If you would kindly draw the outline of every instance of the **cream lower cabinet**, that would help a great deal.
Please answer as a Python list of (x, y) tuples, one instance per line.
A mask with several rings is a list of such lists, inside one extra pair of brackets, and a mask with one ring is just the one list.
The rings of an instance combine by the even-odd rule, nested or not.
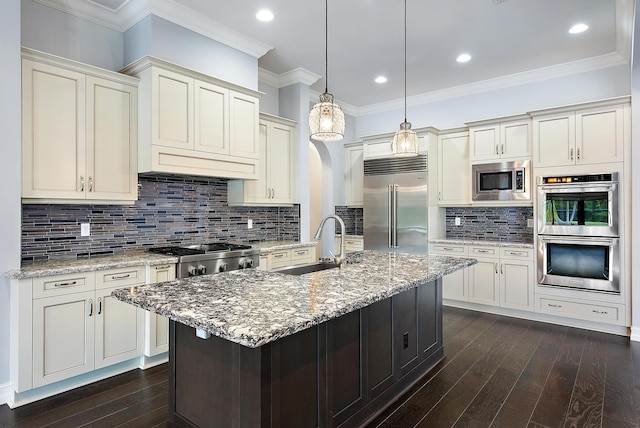
[[(169, 320), (165, 317), (145, 310), (145, 355), (151, 357), (168, 351), (168, 330)], [(148, 271), (148, 278), (147, 282), (150, 284), (161, 282), (170, 281), (175, 279), (175, 264), (165, 264), (156, 266), (149, 266)]]
[(89, 66), (83, 66), (71, 61), (23, 48), (22, 71), (22, 198), (27, 203), (74, 202), (111, 203), (115, 201), (130, 202), (137, 199), (137, 79)]
[(131, 305), (113, 299), (110, 295), (113, 289), (143, 284), (145, 276), (145, 266), (134, 267), (20, 280), (12, 282), (12, 321), (16, 326), (12, 339), (12, 383), (18, 392), (44, 386), (114, 364), (142, 356), (144, 315), (142, 311)]
[[(345, 236), (345, 252), (355, 252), (364, 250), (364, 242), (363, 237)], [(341, 237), (337, 235), (334, 239), (334, 248), (336, 252), (339, 252), (341, 243)]]
[(312, 263), (316, 261), (316, 250), (315, 246), (309, 246), (305, 247), (300, 247), (270, 251), (261, 253), (260, 257), (259, 270), (270, 270), (283, 267)]
[(499, 259), (490, 256), (498, 256), (498, 248), (482, 248), (472, 247), (469, 251), (469, 257), (477, 259), (478, 263), (469, 268), (469, 301), (488, 305), (499, 306)]
[(296, 122), (286, 119), (261, 113), (259, 129), (260, 140), (259, 149), (258, 180), (228, 180), (228, 205), (233, 206), (240, 206), (265, 205), (269, 206), (290, 205), (294, 203), (294, 188), (295, 132)]
[[(469, 268), (464, 268), (442, 277), (442, 282), (443, 298), (452, 300), (465, 301), (469, 301), (469, 288), (468, 290), (469, 281), (468, 276)], [(430, 254), (442, 255), (456, 257), (468, 257), (468, 249), (466, 245), (454, 244), (430, 244)]]

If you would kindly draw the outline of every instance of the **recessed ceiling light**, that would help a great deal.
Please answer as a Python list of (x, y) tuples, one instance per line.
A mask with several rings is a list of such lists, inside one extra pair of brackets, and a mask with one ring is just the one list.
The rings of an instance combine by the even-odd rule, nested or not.
[(274, 18), (274, 16), (272, 12), (266, 9), (262, 9), (256, 13), (256, 17), (259, 21), (266, 22), (272, 21)]
[(375, 78), (375, 82), (379, 84), (385, 83), (389, 80), (384, 76), (381, 75)]
[(472, 57), (468, 54), (460, 54), (456, 59), (457, 62), (461, 63), (468, 62), (471, 58)]
[(569, 33), (574, 34), (580, 33), (586, 31), (589, 27), (589, 26), (583, 23), (580, 23), (576, 24), (570, 28)]

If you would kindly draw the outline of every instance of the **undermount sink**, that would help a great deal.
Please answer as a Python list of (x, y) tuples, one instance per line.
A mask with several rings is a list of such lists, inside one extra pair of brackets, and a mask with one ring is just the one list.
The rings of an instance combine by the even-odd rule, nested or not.
[(339, 267), (339, 265), (335, 263), (319, 262), (314, 263), (299, 265), (291, 266), (275, 269), (270, 272), (281, 273), (291, 275), (301, 275), (320, 271)]

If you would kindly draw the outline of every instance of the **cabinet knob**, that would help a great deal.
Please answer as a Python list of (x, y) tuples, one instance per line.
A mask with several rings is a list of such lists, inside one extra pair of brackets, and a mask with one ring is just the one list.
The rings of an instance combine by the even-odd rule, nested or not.
[(580, 148), (578, 148), (577, 151), (577, 160), (580, 160), (581, 158)]
[(84, 192), (84, 184), (85, 186), (84, 180), (84, 176), (80, 176), (80, 192)]
[(572, 147), (570, 150), (570, 160), (574, 160), (574, 150)]

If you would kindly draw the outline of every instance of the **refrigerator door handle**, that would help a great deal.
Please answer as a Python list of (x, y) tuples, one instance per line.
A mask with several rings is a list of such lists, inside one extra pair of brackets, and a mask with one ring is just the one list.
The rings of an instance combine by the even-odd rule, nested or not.
[(393, 248), (397, 248), (398, 247), (397, 240), (397, 198), (399, 187), (396, 183), (393, 186), (393, 204), (392, 208), (393, 218), (393, 230), (392, 234), (393, 238), (392, 246)]
[(393, 208), (393, 190), (392, 185), (388, 185), (388, 206), (387, 204), (388, 210), (388, 229), (387, 227), (388, 235), (388, 247), (392, 247), (393, 243), (393, 223), (394, 225), (393, 219), (394, 215)]

